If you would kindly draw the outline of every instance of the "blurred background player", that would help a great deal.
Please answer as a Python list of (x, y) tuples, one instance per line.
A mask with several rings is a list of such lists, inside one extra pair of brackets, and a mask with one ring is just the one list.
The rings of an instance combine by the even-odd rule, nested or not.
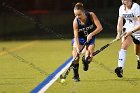
[[(125, 28), (125, 34), (122, 39), (121, 50), (120, 48), (118, 59), (118, 66), (115, 70), (115, 72), (119, 78), (123, 77), (123, 73), (124, 65), (126, 58), (126, 52), (128, 48), (132, 42), (132, 40), (133, 40), (135, 47), (135, 51), (137, 58), (137, 63), (138, 61), (137, 68), (138, 69), (140, 69), (140, 7), (137, 3), (133, 2), (131, 1), (133, 0), (122, 0), (122, 5), (120, 6), (119, 13), (117, 28), (117, 37), (115, 38), (120, 38), (120, 36), (123, 28), (124, 30)], [(125, 24), (123, 26), (123, 20), (125, 20)]]
[[(95, 39), (95, 35), (101, 31), (102, 30), (102, 26), (99, 21), (95, 14), (93, 12), (89, 12), (85, 10), (82, 3), (78, 2), (75, 6), (74, 8), (74, 12), (75, 18), (73, 22), (74, 39), (72, 39), (73, 50), (72, 51), (73, 59), (77, 54), (77, 52), (78, 54), (80, 50), (84, 43), (87, 41), (88, 43), (85, 48), (85, 56), (82, 57), (83, 69), (85, 71), (87, 71), (89, 66), (89, 62), (90, 63), (92, 59), (92, 55), (94, 48)], [(78, 70), (79, 68), (79, 56), (76, 61), (75, 60), (73, 68), (74, 74), (74, 78), (73, 76), (74, 81), (80, 81)]]

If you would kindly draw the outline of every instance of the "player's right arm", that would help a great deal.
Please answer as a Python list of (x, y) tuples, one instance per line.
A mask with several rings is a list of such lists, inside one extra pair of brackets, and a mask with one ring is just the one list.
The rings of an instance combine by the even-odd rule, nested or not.
[(117, 34), (116, 38), (119, 39), (120, 39), (121, 33), (122, 35), (123, 23), (123, 18), (119, 16), (118, 18), (117, 29)]
[(76, 18), (75, 18), (73, 22), (73, 27), (74, 35), (74, 39), (77, 51), (79, 54), (80, 48), (79, 44), (78, 31), (78, 24)]
[(123, 14), (122, 9), (123, 11), (123, 6), (120, 6), (119, 10), (119, 14), (117, 26), (117, 34), (116, 39), (120, 39), (121, 33), (122, 35), (123, 25)]

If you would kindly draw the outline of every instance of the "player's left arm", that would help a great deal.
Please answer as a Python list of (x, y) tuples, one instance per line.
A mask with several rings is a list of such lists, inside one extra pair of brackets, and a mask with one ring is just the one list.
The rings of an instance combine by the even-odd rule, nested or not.
[(133, 33), (140, 30), (140, 16), (138, 16), (136, 20), (137, 20), (137, 21), (138, 26), (137, 24), (131, 32)]
[(140, 14), (137, 18), (138, 25), (135, 27), (134, 32), (138, 31), (139, 29), (140, 31)]
[(90, 12), (91, 17), (92, 21), (96, 26), (96, 28), (93, 32), (88, 35), (87, 40), (90, 40), (92, 37), (93, 36), (97, 34), (101, 31), (103, 30), (101, 29), (103, 29), (101, 24), (96, 15), (92, 12)]
[(103, 30), (101, 29), (103, 29), (101, 24), (99, 20), (96, 15), (92, 12), (90, 12), (91, 17), (93, 22), (96, 26), (96, 28), (92, 33), (92, 35), (96, 35), (97, 34), (101, 31)]
[(139, 24), (135, 26), (132, 30), (128, 31), (125, 35), (125, 37), (132, 35), (132, 33), (134, 33), (140, 30), (140, 16), (138, 16), (136, 20), (137, 20), (137, 24)]
[(134, 28), (127, 32), (125, 36), (129, 36), (133, 33), (139, 31), (140, 31), (140, 6), (138, 4), (135, 9), (134, 15), (136, 18), (136, 26)]

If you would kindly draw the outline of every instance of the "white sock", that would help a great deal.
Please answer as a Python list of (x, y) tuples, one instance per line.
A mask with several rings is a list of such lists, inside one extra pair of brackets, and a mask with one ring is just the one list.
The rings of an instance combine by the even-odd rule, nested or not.
[(138, 54), (137, 56), (136, 54), (137, 60), (140, 60), (140, 56)]
[(120, 49), (118, 59), (118, 67), (120, 67), (124, 68), (124, 64), (126, 59), (126, 50), (122, 49)]

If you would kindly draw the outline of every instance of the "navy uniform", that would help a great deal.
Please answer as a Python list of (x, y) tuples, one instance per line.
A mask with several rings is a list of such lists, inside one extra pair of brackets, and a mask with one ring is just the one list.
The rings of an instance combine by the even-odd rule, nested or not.
[[(85, 14), (87, 18), (85, 24), (83, 25), (79, 19), (77, 19), (78, 27), (78, 32), (79, 44), (82, 45), (87, 41), (87, 36), (91, 33), (96, 29), (96, 26), (92, 21), (91, 17), (90, 12), (86, 11)], [(80, 81), (78, 71), (79, 67), (79, 63), (74, 65), (73, 66), (74, 75), (73, 79), (76, 81)], [(91, 62), (87, 60), (91, 58), (89, 56), (86, 60), (84, 55), (82, 58), (82, 59), (84, 66), (83, 67), (84, 71), (87, 71), (88, 69), (88, 64)], [(91, 40), (86, 44), (88, 45), (93, 45), (95, 42), (95, 36), (93, 36)], [(72, 39), (72, 45), (75, 46), (74, 43), (74, 39)]]
[[(87, 17), (86, 21), (84, 25), (80, 23), (82, 22), (78, 19), (77, 18), (78, 28), (78, 32), (79, 40), (79, 44), (82, 45), (87, 41), (87, 36), (91, 33), (96, 29), (96, 26), (92, 21), (90, 13), (88, 12), (89, 11), (85, 12), (86, 17)], [(95, 43), (95, 37), (94, 35), (90, 41), (89, 41), (87, 45), (91, 45)], [(74, 39), (72, 39), (72, 46), (74, 43)]]

